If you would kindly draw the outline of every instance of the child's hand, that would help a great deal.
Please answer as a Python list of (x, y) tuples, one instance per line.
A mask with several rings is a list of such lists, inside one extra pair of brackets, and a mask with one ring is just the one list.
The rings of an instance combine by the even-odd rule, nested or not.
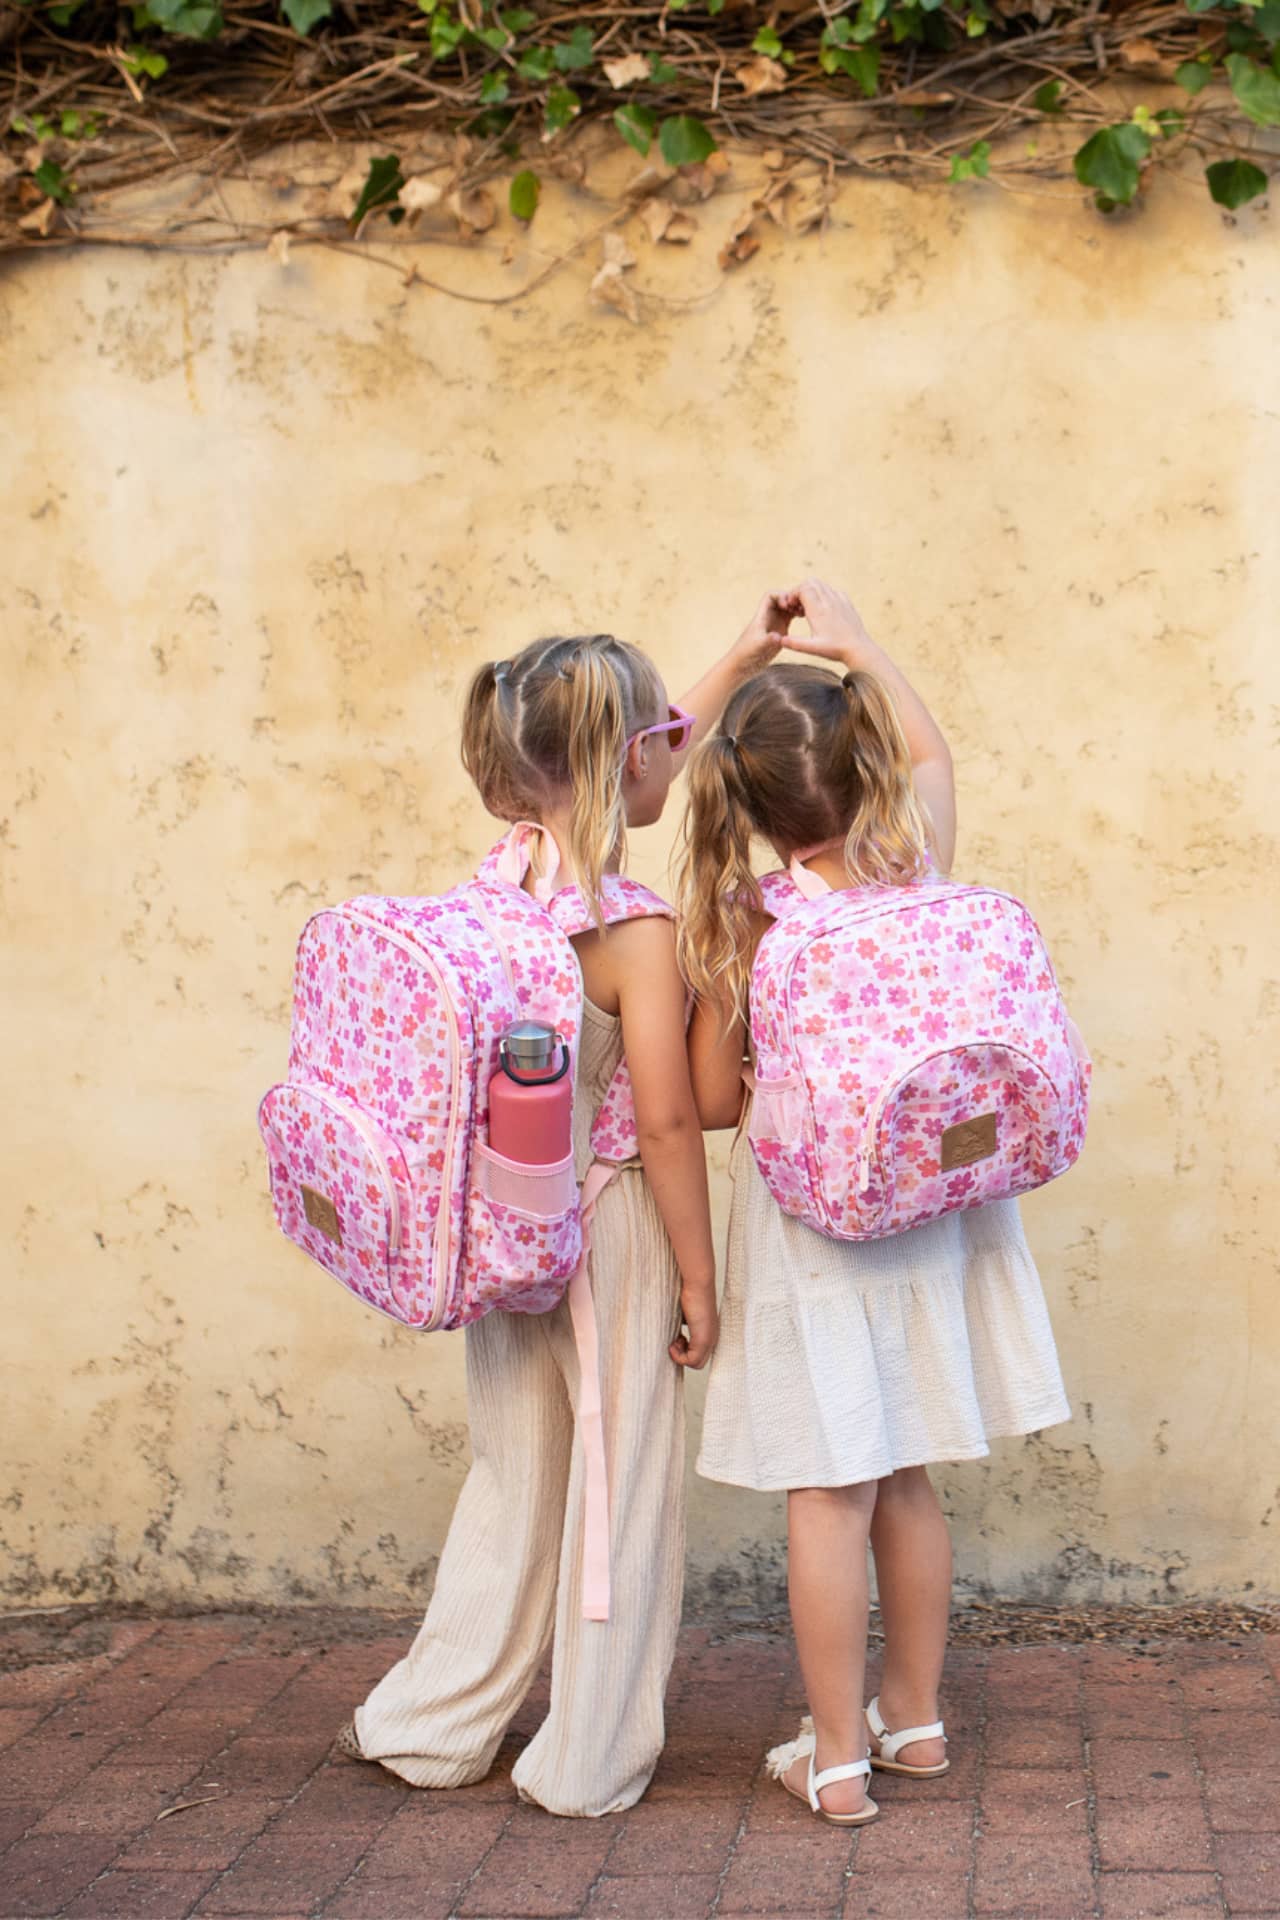
[(801, 616), (804, 610), (798, 593), (790, 588), (767, 592), (734, 645), (735, 664), (745, 678), (767, 667), (787, 641), (791, 620)]
[(685, 1330), (670, 1343), (669, 1354), (678, 1366), (701, 1369), (711, 1357), (719, 1337), (719, 1319), (714, 1287), (701, 1286), (694, 1288), (684, 1285), (681, 1291), (681, 1315)]
[(794, 650), (841, 662), (851, 668), (858, 666), (874, 647), (860, 615), (847, 594), (811, 577), (796, 592), (800, 611), (809, 624), (810, 632), (807, 636), (793, 635), (786, 644)]

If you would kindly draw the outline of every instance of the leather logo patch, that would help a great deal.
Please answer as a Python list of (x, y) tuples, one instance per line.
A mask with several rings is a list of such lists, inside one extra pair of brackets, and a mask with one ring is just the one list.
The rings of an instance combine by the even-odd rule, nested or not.
[(994, 1155), (997, 1149), (997, 1115), (993, 1112), (958, 1123), (942, 1132), (940, 1165), (943, 1172), (967, 1166)]
[(341, 1228), (337, 1210), (331, 1199), (302, 1184), (302, 1192), (305, 1218), (309, 1224), (338, 1246), (343, 1245)]

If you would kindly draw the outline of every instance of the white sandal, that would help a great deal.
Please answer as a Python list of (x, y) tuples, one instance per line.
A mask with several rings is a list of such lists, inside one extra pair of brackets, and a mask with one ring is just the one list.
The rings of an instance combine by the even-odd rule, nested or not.
[(943, 1723), (938, 1721), (929, 1725), (909, 1728), (891, 1734), (879, 1710), (879, 1700), (877, 1695), (866, 1708), (866, 1721), (879, 1750), (870, 1754), (870, 1767), (875, 1770), (907, 1777), (922, 1778), (938, 1777), (950, 1770), (949, 1758), (928, 1768), (899, 1762), (895, 1756), (906, 1746), (925, 1739), (941, 1738), (946, 1743)]
[[(794, 1797), (807, 1800), (811, 1810), (829, 1823), (843, 1827), (860, 1826), (875, 1819), (879, 1812), (878, 1805), (867, 1796), (861, 1810), (851, 1814), (838, 1814), (823, 1808), (819, 1796), (825, 1787), (842, 1780), (871, 1776), (871, 1763), (865, 1759), (815, 1772), (816, 1737), (811, 1716), (804, 1716), (797, 1738), (773, 1749), (765, 1756), (771, 1777), (779, 1781), (785, 1790)], [(801, 1795), (786, 1779), (787, 1772), (797, 1759), (808, 1756), (807, 1792)]]

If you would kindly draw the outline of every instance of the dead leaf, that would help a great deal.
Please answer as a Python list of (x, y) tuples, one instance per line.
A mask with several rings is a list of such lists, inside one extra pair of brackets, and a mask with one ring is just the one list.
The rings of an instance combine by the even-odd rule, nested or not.
[(449, 195), (447, 205), (457, 221), (461, 235), (465, 240), (487, 231), (492, 227), (497, 216), (497, 207), (492, 195), (481, 187), (464, 191), (456, 190)]
[(789, 226), (792, 232), (799, 234), (806, 232), (825, 223), (829, 202), (827, 188), (823, 181), (795, 191), (788, 204)]
[(48, 235), (55, 221), (58, 209), (52, 198), (46, 198), (38, 208), (19, 218), (17, 224), (21, 230), (35, 233), (43, 237)]
[(754, 230), (755, 208), (754, 206), (734, 222), (718, 255), (718, 264), (724, 272), (732, 266), (749, 260), (760, 248), (760, 238)]
[(783, 149), (777, 148), (771, 148), (764, 151), (761, 157), (763, 165), (767, 171), (778, 172), (787, 165), (787, 158)]
[(637, 265), (637, 258), (623, 235), (612, 230), (603, 236), (603, 257), (605, 264), (613, 264), (624, 270)]
[(1156, 44), (1149, 39), (1140, 37), (1123, 43), (1119, 51), (1122, 64), (1127, 68), (1152, 70), (1166, 77), (1172, 78), (1176, 63), (1165, 59)]
[(598, 304), (607, 306), (623, 313), (633, 324), (638, 323), (639, 313), (635, 295), (629, 283), (624, 279), (622, 268), (613, 262), (606, 262), (597, 272), (590, 285), (590, 296)]
[(674, 244), (688, 244), (697, 232), (697, 224), (693, 217), (664, 200), (651, 200), (643, 207), (641, 217), (652, 241), (657, 242), (664, 241)]
[(704, 162), (691, 164), (680, 167), (671, 181), (671, 197), (678, 204), (687, 205), (706, 200), (714, 193), (718, 184), (729, 173), (729, 164), (722, 154), (715, 153)]
[(513, 264), (516, 254), (516, 245), (514, 239), (509, 238), (503, 246), (500, 256), (500, 262), (504, 267)]
[(282, 228), (271, 235), (265, 247), (268, 254), (280, 267), (288, 267), (290, 257), (290, 232)]
[(620, 59), (602, 62), (603, 70), (613, 89), (619, 90), (638, 81), (648, 80), (650, 73), (649, 60), (643, 54), (631, 53)]
[(783, 180), (775, 182), (765, 193), (753, 202), (753, 210), (764, 214), (780, 227), (786, 227), (786, 196), (791, 182)]
[(157, 1822), (168, 1818), (177, 1813), (218, 1800), (224, 1796), (220, 1791), (206, 1794), (200, 1797), (179, 1801), (155, 1815)]
[(584, 152), (577, 150), (554, 150), (543, 163), (543, 172), (573, 186), (581, 186), (587, 173), (587, 158)]
[(632, 200), (644, 199), (660, 191), (666, 183), (666, 175), (656, 167), (646, 166), (633, 176), (624, 189), (625, 197)]
[(779, 62), (763, 54), (757, 54), (751, 61), (735, 70), (734, 78), (749, 96), (778, 93), (785, 89), (787, 82), (786, 68)]
[(399, 192), (399, 203), (409, 215), (420, 214), (437, 205), (444, 196), (444, 190), (438, 183), (419, 175), (407, 179)]

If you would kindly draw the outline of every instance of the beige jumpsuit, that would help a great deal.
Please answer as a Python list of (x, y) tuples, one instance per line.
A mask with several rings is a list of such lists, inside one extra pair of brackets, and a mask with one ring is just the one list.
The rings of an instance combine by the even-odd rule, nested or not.
[[(578, 1369), (567, 1300), (546, 1316), (490, 1313), (466, 1332), (468, 1401), (473, 1461), (453, 1514), (427, 1616), (410, 1651), (374, 1689), (354, 1718), (362, 1752), (418, 1787), (455, 1787), (483, 1778), (555, 1632), (550, 1712), (516, 1764), (513, 1779), (522, 1797), (560, 1815), (597, 1816), (629, 1807), (644, 1793), (664, 1741), (663, 1700), (680, 1617), (684, 1556), (684, 1454), (681, 1374), (666, 1352), (678, 1324), (678, 1273), (654, 1200), (637, 1164), (622, 1171), (600, 1197), (593, 1220), (590, 1269), (599, 1333), (610, 1512), (612, 1596), (609, 1622), (587, 1622), (581, 1615), (583, 1458), (574, 1423)], [(579, 1178), (590, 1163), (589, 1128), (621, 1056), (620, 1022), (586, 1003), (573, 1125)]]

